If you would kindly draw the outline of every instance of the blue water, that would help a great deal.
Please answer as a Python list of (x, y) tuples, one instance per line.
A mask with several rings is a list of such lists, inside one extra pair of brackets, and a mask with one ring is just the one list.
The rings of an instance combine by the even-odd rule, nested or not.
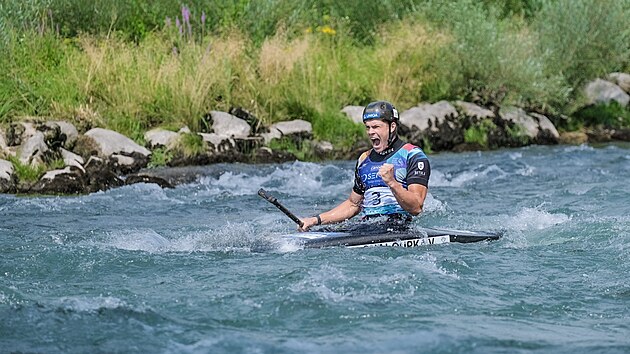
[(263, 186), (298, 215), (314, 215), (343, 201), (351, 189), (353, 161), (267, 165), (210, 165), (195, 182), (164, 190), (154, 185), (139, 184), (79, 197), (28, 197), (0, 195), (0, 352), (83, 353), (89, 352), (186, 353), (395, 353), (414, 352), (445, 353), (630, 353), (630, 145), (538, 147), (473, 153), (431, 155), (433, 173), (424, 215), (416, 220), (417, 225), (466, 229), (507, 229), (503, 240), (470, 244), (431, 245), (418, 248), (302, 249), (278, 242), (278, 235), (296, 230), (290, 220), (255, 194)]

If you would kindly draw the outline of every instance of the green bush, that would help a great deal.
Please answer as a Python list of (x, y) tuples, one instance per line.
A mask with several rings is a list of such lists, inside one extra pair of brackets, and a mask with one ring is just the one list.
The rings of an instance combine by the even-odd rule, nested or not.
[(464, 141), (467, 143), (473, 143), (486, 148), (488, 147), (488, 134), (492, 131), (496, 130), (497, 126), (489, 119), (483, 119), (480, 123), (469, 128), (465, 130), (464, 135)]
[(544, 62), (536, 55), (537, 45), (537, 36), (528, 29), (525, 23), (517, 19), (502, 19), (494, 6), (484, 7), (482, 3), (471, 0), (459, 0), (459, 1), (431, 3), (423, 13), (431, 22), (436, 23), (450, 35), (449, 45), (444, 46), (439, 56), (440, 60), (435, 62), (434, 67), (437, 76), (448, 82), (442, 84), (440, 90), (448, 89), (446, 96), (450, 98), (460, 98), (483, 104), (500, 104), (506, 101), (510, 104), (548, 106), (565, 99), (570, 88), (565, 87), (560, 75), (551, 75), (544, 70)]
[(545, 0), (532, 26), (538, 34), (539, 38), (537, 54), (544, 60), (545, 75), (556, 75), (560, 72), (569, 87), (578, 88), (588, 81), (605, 74), (627, 68), (630, 63), (630, 26), (628, 25), (630, 16), (630, 0)]
[(616, 129), (621, 128), (630, 127), (630, 110), (623, 107), (615, 101), (614, 101), (606, 105), (602, 104), (585, 107), (574, 114), (575, 117), (586, 126), (592, 127), (599, 126)]
[(43, 165), (36, 165), (34, 166), (26, 164), (22, 164), (20, 160), (16, 157), (11, 156), (7, 159), (13, 164), (15, 173), (19, 181), (30, 182), (35, 182), (39, 180), (43, 176), (47, 169), (47, 167)]

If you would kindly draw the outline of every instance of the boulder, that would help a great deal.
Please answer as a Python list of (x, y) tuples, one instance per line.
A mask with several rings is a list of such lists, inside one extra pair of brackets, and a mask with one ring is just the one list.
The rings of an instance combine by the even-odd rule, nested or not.
[(16, 179), (14, 172), (14, 167), (11, 162), (6, 160), (0, 159), (0, 193), (6, 193), (14, 189), (15, 185)]
[(45, 135), (41, 132), (35, 132), (32, 136), (28, 137), (20, 146), (17, 151), (17, 156), (20, 162), (24, 165), (45, 165), (45, 155), (49, 150), (47, 145), (45, 141)]
[(63, 121), (52, 121), (45, 124), (55, 124), (60, 127), (61, 132), (65, 137), (65, 141), (63, 147), (67, 149), (71, 149), (77, 141), (79, 134), (77, 128), (73, 124)]
[(297, 119), (298, 120), (284, 121), (272, 124), (269, 128), (269, 133), (261, 134), (265, 143), (269, 143), (272, 139), (279, 139), (283, 137), (288, 137), (300, 144), (302, 140), (311, 138), (312, 134), (312, 124), (308, 121)]
[(101, 128), (94, 128), (85, 133), (85, 135), (93, 139), (98, 149), (98, 153), (99, 157), (109, 157), (115, 154), (119, 154), (129, 156), (137, 154), (147, 157), (152, 153), (149, 150), (139, 145), (129, 138), (117, 132)]
[(36, 134), (37, 132), (34, 124), (29, 122), (19, 122), (17, 123), (13, 123), (8, 126), (5, 132), (5, 135), (7, 146), (16, 146), (20, 145), (30, 137)]
[(527, 114), (523, 109), (517, 107), (510, 106), (506, 107), (502, 107), (499, 112), (500, 117), (504, 120), (521, 127), (524, 131), (527, 136), (531, 139), (535, 139), (540, 131), (538, 121), (532, 117)]
[(68, 166), (60, 170), (52, 170), (47, 172), (30, 188), (29, 192), (43, 194), (80, 194), (85, 192), (85, 185), (83, 177), (83, 172), (80, 170), (71, 166)]
[(529, 113), (529, 115), (538, 121), (539, 131), (537, 138), (539, 143), (554, 144), (558, 142), (560, 135), (555, 127), (548, 117), (544, 115), (537, 113)]
[(405, 111), (400, 114), (400, 134), (405, 136), (412, 143), (422, 147), (425, 139), (429, 141), (433, 149), (437, 151), (450, 149), (454, 146), (463, 142), (463, 133), (458, 117), (458, 113), (454, 106), (446, 101), (441, 101), (434, 104), (430, 104), (424, 103)]
[(589, 141), (588, 135), (584, 132), (580, 131), (576, 131), (574, 132), (563, 132), (560, 136), (558, 140), (558, 142), (562, 144), (579, 145), (588, 143), (588, 139)]
[(605, 80), (597, 79), (596, 80), (586, 85), (585, 90), (585, 94), (587, 98), (588, 104), (608, 104), (615, 101), (623, 107), (626, 107), (630, 101), (630, 97), (622, 88), (611, 82)]
[(475, 118), (479, 120), (486, 119), (486, 118), (491, 119), (495, 118), (495, 114), (492, 111), (477, 105), (476, 104), (463, 101), (456, 101), (455, 104), (459, 109), (459, 110), (465, 117)]
[(607, 79), (618, 86), (627, 93), (630, 93), (630, 74), (626, 73), (615, 72), (610, 74)]
[(106, 190), (114, 187), (118, 187), (124, 185), (124, 181), (115, 174), (107, 161), (101, 158), (95, 156), (91, 156), (84, 165), (85, 171), (85, 192), (89, 193)]
[(334, 147), (332, 143), (327, 141), (314, 141), (316, 142), (312, 142), (312, 149), (315, 155), (316, 156), (321, 159), (330, 158), (332, 155), (334, 151)]
[(272, 128), (268, 133), (264, 133), (260, 134), (263, 139), (264, 139), (264, 143), (267, 144), (273, 140), (274, 139), (280, 139), (282, 136), (282, 134), (278, 129)]
[(251, 128), (246, 121), (228, 113), (217, 111), (211, 111), (210, 114), (212, 131), (218, 135), (223, 136), (241, 138), (248, 137), (251, 132)]
[[(90, 146), (96, 150), (96, 155), (107, 160), (114, 162), (115, 171), (122, 173), (134, 172), (147, 165), (151, 152), (147, 149), (139, 145), (132, 140), (117, 132), (100, 128), (94, 128), (84, 134), (84, 136), (92, 140), (93, 144), (83, 143), (87, 146)], [(83, 158), (93, 154), (93, 152), (88, 154), (83, 150)], [(133, 158), (132, 162), (127, 158)], [(77, 144), (78, 146), (81, 141), (78, 141)]]
[(66, 139), (66, 135), (62, 132), (61, 128), (57, 123), (51, 122), (47, 122), (36, 126), (36, 129), (44, 134), (44, 139), (48, 147), (52, 150), (58, 150), (60, 147), (65, 146)]
[(405, 111), (400, 114), (400, 123), (413, 130), (414, 128), (424, 132), (430, 131), (435, 132), (440, 131), (440, 126), (448, 125), (451, 129), (455, 128), (454, 122), (450, 119), (458, 117), (458, 113), (454, 106), (446, 101), (440, 101), (433, 104), (424, 103)]
[(5, 135), (3, 131), (0, 131), (0, 155), (5, 151), (8, 146), (6, 142)]
[(171, 148), (177, 141), (179, 134), (175, 132), (159, 128), (150, 130), (145, 133), (144, 138), (150, 148), (163, 147)]
[(358, 124), (362, 124), (363, 122), (362, 117), (363, 111), (365, 107), (363, 106), (346, 106), (340, 111), (343, 113), (354, 122)]
[(251, 128), (254, 135), (258, 135), (263, 128), (262, 123), (257, 117), (245, 109), (241, 107), (231, 107), (228, 113), (239, 118), (245, 120)]
[(84, 173), (85, 173), (85, 169), (83, 168), (84, 160), (82, 157), (69, 151), (62, 148), (59, 150), (64, 161), (65, 166), (70, 166), (75, 167), (79, 169)]
[(216, 134), (217, 133), (199, 133), (199, 134), (205, 142), (209, 144), (212, 151), (221, 153), (231, 151), (236, 149), (236, 145), (235, 140), (228, 136)]
[(130, 175), (125, 179), (125, 185), (128, 185), (140, 183), (156, 184), (163, 188), (175, 188), (170, 182), (163, 178), (154, 175), (141, 173)]
[(284, 136), (296, 135), (301, 136), (310, 136), (312, 133), (312, 125), (310, 122), (299, 119), (289, 121), (284, 121), (272, 124), (270, 130), (276, 129)]

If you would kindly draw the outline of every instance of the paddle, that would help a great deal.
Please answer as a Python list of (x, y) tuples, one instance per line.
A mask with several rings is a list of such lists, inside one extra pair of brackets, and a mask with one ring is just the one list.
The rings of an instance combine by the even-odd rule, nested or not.
[(297, 224), (301, 227), (303, 226), (303, 222), (296, 216), (282, 205), (276, 198), (269, 194), (263, 189), (262, 188), (258, 191), (258, 195), (274, 205), (281, 211), (290, 218)]

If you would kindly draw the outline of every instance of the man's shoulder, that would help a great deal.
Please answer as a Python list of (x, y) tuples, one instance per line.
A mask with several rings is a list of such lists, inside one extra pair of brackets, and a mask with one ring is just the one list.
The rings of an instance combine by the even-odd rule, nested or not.
[(357, 164), (359, 165), (366, 160), (369, 156), (372, 150), (371, 149), (364, 152), (359, 156)]
[(420, 158), (429, 159), (421, 148), (413, 144), (409, 143), (405, 143), (402, 147), (401, 151), (402, 150), (406, 152), (408, 158), (414, 157), (415, 158)]

